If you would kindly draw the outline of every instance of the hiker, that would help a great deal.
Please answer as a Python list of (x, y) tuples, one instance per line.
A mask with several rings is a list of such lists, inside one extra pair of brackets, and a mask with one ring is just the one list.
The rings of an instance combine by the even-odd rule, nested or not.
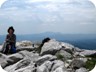
[(39, 47), (38, 52), (40, 53), (43, 45), (47, 42), (51, 40), (48, 36), (46, 39), (45, 37), (42, 41), (41, 45)]
[(16, 53), (16, 45), (15, 47), (16, 43), (16, 35), (14, 34), (14, 30), (15, 31), (13, 27), (12, 26), (8, 28), (8, 33), (6, 37), (5, 42), (3, 47), (4, 47), (2, 52), (5, 54), (11, 54), (9, 53), (13, 54), (11, 53)]

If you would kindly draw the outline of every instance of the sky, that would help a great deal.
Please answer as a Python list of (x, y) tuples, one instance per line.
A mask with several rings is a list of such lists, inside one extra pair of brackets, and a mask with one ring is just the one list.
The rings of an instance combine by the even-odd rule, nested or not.
[(7, 34), (7, 30), (9, 26), (13, 26), (16, 34), (34, 34), (46, 32), (58, 32), (66, 34), (96, 34), (96, 10), (95, 6), (91, 1), (87, 0), (7, 0), (1, 5), (0, 12), (0, 35)]

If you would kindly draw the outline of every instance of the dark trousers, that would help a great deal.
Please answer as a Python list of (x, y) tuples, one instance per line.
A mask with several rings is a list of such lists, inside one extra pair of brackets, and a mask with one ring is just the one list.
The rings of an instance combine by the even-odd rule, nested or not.
[(10, 48), (8, 43), (6, 46), (6, 48), (4, 54), (11, 54), (16, 53), (16, 47), (13, 45), (9, 45), (11, 46)]
[(8, 45), (7, 43), (6, 48), (4, 52), (4, 54), (8, 54), (9, 53), (11, 48), (9, 48), (9, 43)]

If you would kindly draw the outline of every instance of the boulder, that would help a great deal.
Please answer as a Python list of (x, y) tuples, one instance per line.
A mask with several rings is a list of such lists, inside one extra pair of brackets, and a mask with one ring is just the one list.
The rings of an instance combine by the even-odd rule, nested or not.
[(52, 72), (69, 72), (62, 66), (59, 67), (55, 70)]
[[(17, 53), (15, 54), (14, 54), (7, 56), (8, 58), (12, 60), (13, 61), (8, 62), (8, 64), (11, 65), (23, 59), (24, 57), (24, 56), (18, 53)], [(11, 64), (9, 64), (9, 63), (10, 63)]]
[(84, 56), (92, 56), (90, 55), (96, 54), (96, 50), (85, 50), (79, 53), (81, 54), (79, 55)]
[(71, 68), (76, 69), (78, 69), (85, 66), (86, 61), (82, 59), (74, 59), (71, 64)]
[(67, 72), (65, 66), (64, 68), (64, 63), (63, 62), (59, 60), (56, 60), (52, 62), (51, 61), (47, 61), (42, 64), (42, 65), (37, 68), (37, 72)]
[(9, 63), (14, 61), (10, 59), (5, 55), (1, 53), (0, 54), (0, 63), (2, 67), (3, 68), (4, 68), (9, 65), (11, 64)]
[(55, 55), (57, 51), (61, 49), (62, 47), (58, 41), (54, 40), (49, 40), (51, 41), (46, 42), (43, 46), (41, 50), (41, 54), (40, 52), (41, 55), (50, 54)]
[(35, 47), (29, 46), (25, 47), (18, 47), (16, 48), (17, 52), (26, 50), (31, 52), (32, 50), (33, 52), (34, 48)]
[(8, 66), (5, 68), (4, 69), (9, 72), (15, 72), (17, 69), (17, 71), (25, 68), (31, 65), (32, 65), (31, 60), (29, 59), (24, 58), (26, 59), (21, 60), (18, 62), (12, 65)]
[(64, 64), (66, 68), (68, 68), (72, 62), (72, 59), (69, 59), (65, 61)]
[(24, 56), (18, 53), (10, 55), (7, 55), (9, 56), (2, 54), (1, 53), (0, 62), (2, 67), (5, 68), (5, 67), (16, 63), (24, 58)]
[(58, 71), (56, 69), (60, 67), (63, 68), (65, 68), (64, 62), (60, 60), (57, 60), (53, 61), (52, 71), (51, 69), (52, 72), (54, 71)]
[(84, 51), (84, 50), (77, 47), (75, 47), (74, 50), (76, 52), (80, 52)]
[(51, 60), (49, 61), (54, 60), (58, 57), (50, 55), (45, 55), (43, 56), (38, 58), (36, 62), (37, 65), (41, 65), (42, 64), (46, 61), (47, 61)]
[[(5, 70), (9, 72), (13, 72), (17, 71), (17, 72), (19, 71), (23, 71), (25, 67), (26, 69), (28, 67), (29, 69), (30, 66), (34, 66), (34, 62), (39, 58), (39, 55), (35, 53), (27, 51), (21, 51), (16, 54), (19, 55), (20, 53), (20, 57), (21, 59), (23, 55), (23, 59), (22, 59), (15, 63), (4, 68)], [(16, 57), (14, 59), (14, 55), (12, 56), (13, 55), (9, 56), (9, 58), (14, 60)], [(31, 70), (33, 70), (32, 68)], [(28, 69), (27, 70), (28, 72)]]
[(72, 58), (72, 54), (68, 53), (67, 51), (61, 50), (57, 52), (56, 55), (60, 54), (61, 55), (62, 55), (64, 59), (68, 59)]
[(81, 69), (78, 69), (74, 72), (90, 72), (85, 68), (80, 68)]
[(25, 57), (24, 58), (30, 59), (31, 61), (35, 61), (40, 57), (38, 53), (28, 52), (30, 51), (25, 50), (23, 51), (18, 52)]
[[(29, 67), (22, 68), (18, 70), (15, 70), (15, 72), (34, 72), (34, 67), (32, 66), (27, 66)], [(35, 72), (36, 72), (36, 71), (35, 70)]]
[(18, 47), (23, 47), (32, 46), (32, 42), (30, 41), (24, 40), (26, 41), (17, 42), (16, 45)]
[(16, 43), (16, 47), (17, 51), (23, 51), (24, 50), (33, 51), (34, 48), (32, 42), (30, 41), (20, 41), (22, 42), (18, 42)]
[(50, 69), (51, 71), (52, 62), (51, 61), (47, 61), (45, 62), (37, 68), (37, 72), (51, 72)]
[(74, 48), (74, 46), (68, 43), (62, 42), (60, 42), (60, 44), (62, 47), (63, 48), (71, 50), (75, 49)]
[(20, 69), (21, 68), (27, 67), (31, 62), (30, 59), (26, 59), (24, 60), (23, 60), (19, 63), (17, 65), (15, 69), (16, 70)]

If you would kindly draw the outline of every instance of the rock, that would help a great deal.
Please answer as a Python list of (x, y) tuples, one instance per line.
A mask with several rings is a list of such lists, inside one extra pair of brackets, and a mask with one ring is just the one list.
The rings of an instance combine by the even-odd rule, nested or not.
[(68, 59), (70, 60), (66, 60), (64, 63), (65, 67), (68, 68), (72, 62), (72, 59)]
[(82, 56), (80, 54), (80, 52), (74, 52), (73, 57), (76, 57), (74, 58), (79, 57), (85, 57), (84, 55)]
[(64, 59), (68, 59), (72, 58), (72, 55), (66, 51), (62, 50), (59, 51), (55, 54), (58, 55), (58, 54), (62, 55)]
[(61, 67), (63, 66), (64, 68), (64, 62), (60, 60), (56, 60), (52, 62), (54, 63), (53, 64), (52, 71), (56, 70), (56, 68)]
[(66, 43), (63, 42), (61, 45), (65, 47), (60, 50), (63, 50), (72, 55), (74, 55), (75, 51), (75, 47), (73, 45)]
[(18, 47), (23, 47), (32, 46), (32, 42), (30, 41), (28, 41), (24, 40), (26, 41), (17, 42), (16, 45)]
[(59, 67), (54, 71), (52, 72), (69, 72), (62, 66), (60, 67)]
[[(21, 51), (21, 52), (14, 54), (3, 57), (1, 57), (1, 61), (2, 59), (3, 61), (4, 62), (0, 61), (3, 62), (1, 64), (4, 69), (5, 67), (16, 63), (21, 60), (25, 58), (33, 61), (37, 60), (38, 56), (39, 58), (38, 54), (35, 54), (31, 52), (25, 51)], [(3, 59), (4, 59), (5, 60), (3, 60)]]
[(78, 59), (74, 59), (71, 64), (71, 66), (73, 69), (77, 69), (85, 66), (85, 62), (82, 60)]
[[(9, 72), (88, 72), (86, 68), (84, 68), (86, 63), (88, 59), (92, 59), (93, 58), (95, 59), (96, 51), (96, 50), (86, 50), (77, 48), (70, 44), (62, 42), (59, 42), (53, 39), (51, 41), (48, 37), (41, 42), (43, 43), (41, 47), (40, 54), (38, 53), (32, 45), (32, 42), (31, 41), (27, 41), (17, 42), (17, 53), (9, 55), (7, 55), (0, 53), (0, 63), (5, 70)], [(88, 56), (95, 56), (95, 57), (89, 57), (85, 57)], [(38, 48), (39, 47), (35, 48), (38, 49)]]
[(2, 45), (0, 45), (0, 51), (2, 51)]
[(14, 54), (7, 56), (8, 58), (12, 60), (13, 61), (7, 62), (11, 64), (8, 65), (11, 65), (23, 59), (24, 58), (23, 55), (22, 55), (18, 53)]
[(45, 55), (37, 59), (36, 64), (39, 65), (43, 64), (45, 61), (54, 60), (58, 57), (50, 55), (49, 55)]
[(79, 60), (83, 61), (85, 63), (89, 60), (86, 58), (76, 58)]
[(73, 54), (74, 53), (73, 49), (71, 50), (72, 49), (65, 48), (64, 51), (69, 52), (67, 53)]
[(81, 52), (80, 53), (81, 57), (82, 55), (86, 56), (90, 56), (91, 55), (96, 54), (96, 51), (94, 50), (85, 50)]
[(9, 72), (15, 72), (16, 70), (20, 70), (29, 66), (30, 66), (31, 62), (31, 60), (29, 59), (24, 59), (12, 65), (6, 67), (5, 70)]
[(32, 42), (30, 41), (20, 41), (22, 42), (18, 42), (16, 43), (16, 47), (17, 51), (23, 51), (24, 50), (33, 51), (34, 48)]
[(84, 51), (84, 50), (77, 47), (75, 47), (74, 50), (76, 52), (80, 52)]
[[(24, 68), (22, 68), (18, 70), (14, 71), (17, 72), (34, 72), (34, 67), (30, 66)], [(36, 71), (35, 70), (35, 72), (36, 72)]]
[(26, 60), (22, 60), (19, 64), (18, 63), (15, 69), (16, 70), (20, 69), (21, 68), (27, 67), (31, 62), (30, 59), (24, 59)]
[(60, 44), (63, 48), (71, 50), (74, 49), (74, 46), (68, 43), (62, 42), (60, 42)]
[(25, 50), (23, 51), (18, 52), (25, 57), (24, 58), (30, 59), (31, 61), (35, 61), (39, 58), (39, 54), (31, 52)]
[(0, 54), (0, 63), (2, 67), (3, 68), (4, 68), (9, 65), (10, 65), (10, 62), (14, 61), (10, 59), (5, 55), (1, 53)]
[(37, 68), (37, 72), (52, 72), (50, 71), (52, 64), (52, 62), (51, 61), (47, 61), (45, 62), (40, 66)]
[(50, 41), (45, 43), (42, 48), (41, 51), (40, 55), (41, 53), (41, 55), (50, 54), (55, 55), (57, 51), (61, 49), (62, 48), (59, 42), (55, 40), (50, 40)]
[[(39, 57), (39, 55), (38, 54), (27, 51), (21, 51), (17, 54), (21, 54), (23, 57), (23, 59), (17, 62), (12, 65), (6, 67), (5, 70), (9, 72), (13, 72), (18, 71), (16, 72), (20, 71), (23, 71), (25, 67), (26, 68), (34, 65), (34, 63)], [(9, 57), (10, 59), (10, 56)], [(12, 58), (11, 57), (11, 59), (12, 59)], [(31, 68), (31, 70), (32, 70), (32, 69)]]
[(67, 72), (63, 61), (58, 60), (54, 60), (56, 61), (53, 61), (53, 66), (51, 71), (54, 72)]
[(85, 68), (80, 68), (81, 69), (78, 69), (74, 72), (90, 72)]
[[(23, 57), (21, 54), (15, 53), (17, 54), (10, 55), (5, 58), (1, 64), (2, 67), (5, 68), (7, 66), (14, 64), (24, 58)], [(3, 58), (2, 57), (2, 59), (3, 59)], [(0, 62), (1, 62), (1, 61), (0, 60)]]
[(34, 50), (34, 47), (30, 46), (26, 46), (28, 47), (19, 47), (15, 50), (17, 50), (17, 52), (25, 50), (30, 51), (30, 52)]
[(63, 62), (59, 60), (56, 60), (52, 62), (48, 61), (47, 61), (40, 66), (38, 67), (37, 72), (67, 72), (64, 66), (64, 63)]
[(0, 63), (3, 68), (8, 64), (7, 59), (8, 59), (6, 55), (0, 53)]

